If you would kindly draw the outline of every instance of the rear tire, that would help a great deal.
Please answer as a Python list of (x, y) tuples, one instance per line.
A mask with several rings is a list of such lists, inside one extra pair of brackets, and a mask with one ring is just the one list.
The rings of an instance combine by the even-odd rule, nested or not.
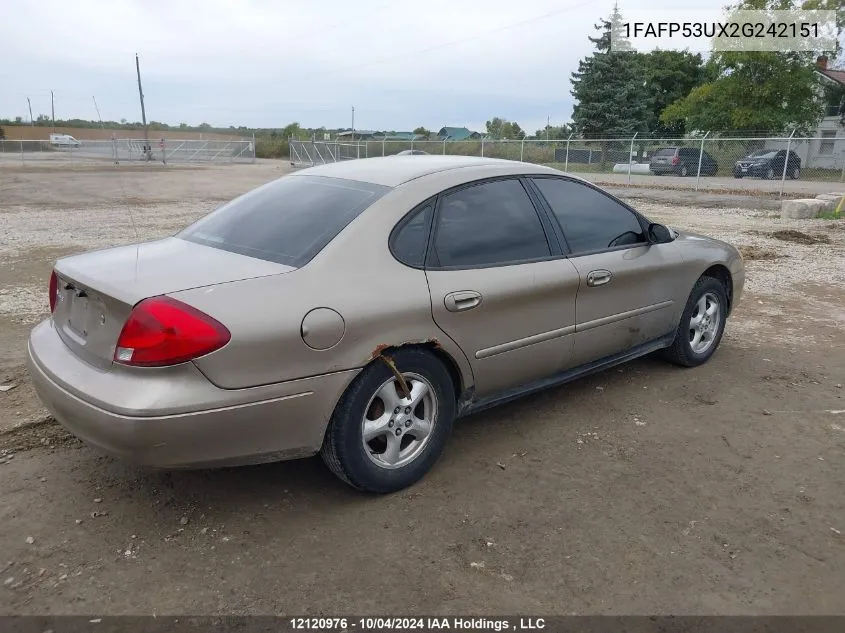
[(796, 180), (800, 178), (800, 168), (798, 167), (794, 167), (791, 172), (790, 174), (790, 178), (794, 180)]
[(385, 362), (377, 360), (366, 367), (349, 386), (337, 405), (328, 426), (320, 454), (329, 469), (342, 480), (360, 490), (373, 493), (390, 493), (411, 485), (423, 477), (432, 467), (439, 457), (451, 432), (456, 412), (456, 397), (454, 385), (447, 369), (434, 355), (423, 349), (409, 347), (386, 352), (407, 382), (413, 398), (410, 402), (402, 394), (395, 375)]
[(664, 358), (678, 365), (686, 367), (695, 367), (708, 361), (719, 345), (724, 331), (727, 314), (728, 302), (725, 288), (719, 280), (706, 276), (700, 278), (693, 287), (682, 315), (673, 344), (663, 352)]
[(689, 176), (689, 171), (686, 165), (682, 165), (680, 169), (680, 176), (685, 177)]

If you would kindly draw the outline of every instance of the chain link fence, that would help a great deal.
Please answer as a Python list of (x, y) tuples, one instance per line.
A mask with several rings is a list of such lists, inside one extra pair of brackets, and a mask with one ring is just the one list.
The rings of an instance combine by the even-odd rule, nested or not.
[(171, 163), (255, 163), (255, 143), (251, 140), (201, 140), (133, 139), (117, 138), (109, 140), (75, 140), (59, 144), (40, 140), (0, 140), (0, 161), (18, 160), (23, 162), (36, 161), (77, 162), (81, 161), (110, 162), (115, 164), (144, 162)]
[[(816, 137), (731, 137), (707, 133), (697, 137), (680, 139), (639, 137), (590, 139), (571, 138), (560, 140), (527, 139), (523, 140), (419, 141), (365, 140), (350, 142), (290, 140), (290, 161), (297, 166), (310, 166), (343, 160), (393, 155), (410, 150), (431, 154), (477, 156), (515, 160), (553, 166), (565, 171), (590, 176), (606, 174), (612, 182), (694, 188), (744, 189), (755, 188), (783, 192), (785, 183), (793, 181), (810, 181), (845, 184), (845, 129), (833, 128)], [(748, 181), (771, 181), (767, 184)]]

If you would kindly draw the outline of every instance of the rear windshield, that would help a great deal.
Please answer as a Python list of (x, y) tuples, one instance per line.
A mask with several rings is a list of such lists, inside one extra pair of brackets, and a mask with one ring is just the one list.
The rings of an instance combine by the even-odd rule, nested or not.
[(676, 148), (662, 148), (664, 149), (660, 149), (656, 152), (655, 156), (672, 156), (676, 153)]
[(309, 261), (357, 216), (388, 191), (389, 187), (348, 180), (305, 175), (285, 177), (267, 184), (226, 204), (177, 235), (181, 239), (261, 259), (296, 267), (300, 267)]

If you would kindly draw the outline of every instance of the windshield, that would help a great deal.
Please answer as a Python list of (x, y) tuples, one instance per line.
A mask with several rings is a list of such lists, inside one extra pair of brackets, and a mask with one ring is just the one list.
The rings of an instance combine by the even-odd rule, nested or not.
[(309, 261), (358, 215), (388, 191), (388, 187), (355, 181), (314, 176), (288, 176), (269, 183), (230, 202), (178, 234), (179, 238), (228, 251), (296, 267), (300, 267)]

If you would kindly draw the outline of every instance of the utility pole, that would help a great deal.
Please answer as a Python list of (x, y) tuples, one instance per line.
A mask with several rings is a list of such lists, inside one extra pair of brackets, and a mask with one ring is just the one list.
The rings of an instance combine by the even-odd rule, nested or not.
[(27, 96), (27, 100), (30, 118), (30, 125), (34, 127), (35, 124), (32, 113), (30, 98), (28, 97)]
[(55, 133), (55, 120), (54, 99), (54, 94), (52, 90), (51, 91), (51, 102), (52, 124), (52, 129), (53, 133)]
[(151, 160), (151, 148), (149, 143), (148, 130), (147, 126), (143, 93), (142, 88), (138, 55), (136, 52), (136, 68), (140, 101), (142, 116), (142, 121), (144, 133), (144, 151), (147, 161)]
[(96, 99), (93, 95), (92, 99), (94, 103), (95, 109), (98, 115), (98, 119), (100, 123), (100, 127), (103, 128), (103, 124), (99, 109), (97, 104)]
[(355, 117), (355, 109), (353, 105), (351, 109), (352, 113), (351, 129), (352, 139), (351, 139), (354, 143), (355, 123), (354, 121)]

